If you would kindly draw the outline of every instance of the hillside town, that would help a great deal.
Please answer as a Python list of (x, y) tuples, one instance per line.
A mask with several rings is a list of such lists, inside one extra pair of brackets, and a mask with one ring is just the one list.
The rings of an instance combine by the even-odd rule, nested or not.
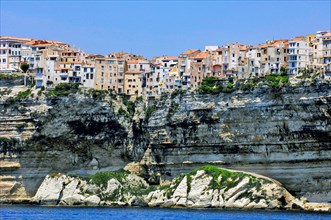
[[(309, 34), (288, 39), (270, 40), (258, 45), (246, 45), (236, 42), (221, 46), (206, 46), (204, 50), (196, 49), (189, 49), (176, 56), (159, 56), (148, 60), (142, 56), (121, 52), (111, 53), (105, 56), (97, 54), (90, 54), (60, 41), (35, 39), (5, 36), (0, 36), (0, 73), (9, 74), (20, 72), (33, 77), (36, 88), (44, 88), (51, 89), (61, 83), (74, 83), (83, 88), (101, 90), (110, 90), (118, 94), (125, 94), (133, 97), (156, 98), (165, 93), (169, 93), (178, 89), (193, 91), (198, 88), (206, 77), (213, 76), (218, 79), (246, 79), (262, 77), (268, 74), (279, 74), (285, 70), (290, 77), (297, 77), (305, 73), (318, 74), (326, 79), (331, 79), (331, 31), (319, 31), (314, 34)], [(23, 64), (28, 66), (25, 71), (21, 69)]]

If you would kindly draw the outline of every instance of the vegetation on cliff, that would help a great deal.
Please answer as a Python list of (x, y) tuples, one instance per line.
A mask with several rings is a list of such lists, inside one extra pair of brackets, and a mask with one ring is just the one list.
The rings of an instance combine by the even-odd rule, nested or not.
[(240, 79), (235, 82), (231, 77), (227, 80), (217, 78), (212, 76), (210, 77), (206, 77), (197, 91), (202, 94), (209, 94), (230, 93), (237, 90), (248, 91), (265, 85), (274, 88), (279, 88), (289, 84), (289, 78), (285, 71), (280, 74), (268, 74), (264, 77), (256, 78), (244, 79)]
[(56, 85), (54, 90), (49, 90), (46, 94), (47, 97), (55, 97), (66, 96), (70, 94), (75, 93), (79, 90), (79, 84), (71, 83), (61, 83), (57, 85)]
[(12, 104), (20, 102), (28, 98), (33, 95), (31, 89), (27, 89), (27, 90), (19, 92), (18, 93), (16, 96), (10, 97), (9, 98), (5, 100), (4, 105), (7, 106), (14, 105)]

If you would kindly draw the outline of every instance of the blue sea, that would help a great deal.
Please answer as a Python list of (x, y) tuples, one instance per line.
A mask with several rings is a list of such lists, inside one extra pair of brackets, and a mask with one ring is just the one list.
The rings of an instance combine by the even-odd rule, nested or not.
[(91, 219), (95, 220), (100, 219), (123, 220), (136, 219), (143, 219), (164, 220), (168, 219), (173, 220), (187, 219), (192, 220), (209, 220), (207, 219), (230, 220), (251, 219), (274, 220), (279, 219), (304, 220), (315, 219), (313, 220), (326, 219), (331, 220), (331, 213), (323, 213), (291, 211), (266, 211), (256, 210), (252, 211), (242, 210), (226, 210), (204, 209), (176, 209), (154, 208), (127, 208), (93, 207), (53, 207), (31, 206), (0, 206), (0, 220), (15, 219), (31, 219), (35, 220), (58, 219)]

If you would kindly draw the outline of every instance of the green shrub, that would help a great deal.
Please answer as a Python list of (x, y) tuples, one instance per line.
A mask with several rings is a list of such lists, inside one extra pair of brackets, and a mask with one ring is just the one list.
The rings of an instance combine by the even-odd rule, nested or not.
[(269, 74), (265, 76), (266, 84), (272, 87), (279, 87), (281, 86), (289, 83), (289, 77), (287, 75), (273, 74)]
[(135, 112), (135, 103), (131, 101), (128, 101), (127, 104), (127, 110), (130, 115), (133, 116)]
[(156, 111), (156, 108), (152, 106), (147, 106), (145, 109), (145, 120), (148, 120), (151, 116), (153, 113), (154, 112)]
[(230, 93), (236, 90), (233, 84), (233, 82), (228, 82), (225, 88), (224, 87), (222, 91), (228, 93)]
[(210, 77), (206, 77), (202, 83), (197, 90), (199, 93), (204, 94), (217, 94), (221, 92), (222, 92), (222, 83), (214, 77), (212, 76)]
[(66, 96), (70, 94), (76, 93), (79, 89), (78, 90), (79, 84), (71, 83), (61, 83), (57, 85), (54, 90), (49, 90), (47, 94), (45, 95), (48, 97), (53, 97)]
[(104, 100), (107, 95), (108, 92), (105, 90), (100, 90), (92, 89), (92, 88), (87, 91), (88, 96), (94, 99), (95, 100)]
[(27, 63), (22, 63), (20, 67), (23, 72), (26, 73), (27, 72), (29, 68), (29, 64)]
[(143, 101), (143, 97), (142, 96), (138, 96), (135, 101), (136, 102), (142, 102)]
[(110, 171), (100, 172), (87, 177), (88, 180), (95, 184), (99, 186), (104, 185), (102, 186), (106, 186), (108, 181), (113, 178), (114, 178), (120, 182), (122, 184), (123, 184), (126, 178), (126, 176), (130, 173), (127, 171), (123, 170), (119, 170), (117, 171)]
[(126, 116), (124, 117), (129, 117), (129, 113), (126, 111), (121, 107), (120, 107), (118, 111), (118, 114), (121, 115)]

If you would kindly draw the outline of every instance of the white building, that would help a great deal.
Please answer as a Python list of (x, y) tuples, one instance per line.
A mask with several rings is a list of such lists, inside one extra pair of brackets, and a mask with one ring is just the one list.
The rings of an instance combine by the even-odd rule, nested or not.
[(304, 37), (297, 37), (290, 41), (289, 40), (289, 45), (288, 52), (289, 50), (288, 57), (288, 70), (290, 74), (296, 75), (300, 73), (300, 71), (308, 67), (309, 63), (309, 55), (312, 51), (312, 49), (305, 40)]
[(328, 33), (327, 33), (322, 36), (323, 48), (323, 62), (325, 73), (327, 77), (331, 78), (331, 32), (330, 32)]
[(83, 87), (88, 88), (94, 88), (95, 80), (95, 66), (91, 64), (84, 64), (82, 67), (83, 74), (82, 75), (82, 82), (81, 82)]
[(0, 70), (3, 72), (11, 72), (15, 71), (20, 70), (21, 58), (21, 48), (24, 43), (29, 41), (32, 39), (25, 38), (21, 38), (6, 36), (1, 36), (0, 39)]

